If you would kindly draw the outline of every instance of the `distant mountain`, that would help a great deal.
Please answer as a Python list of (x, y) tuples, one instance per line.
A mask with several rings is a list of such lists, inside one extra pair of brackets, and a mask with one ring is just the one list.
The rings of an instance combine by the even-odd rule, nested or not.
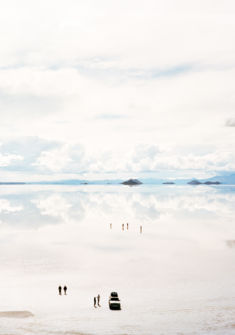
[(0, 182), (0, 185), (23, 185), (27, 183), (24, 182)]
[(116, 185), (121, 183), (121, 179), (115, 180), (85, 180), (73, 179), (70, 179), (66, 180), (48, 181), (32, 182), (29, 184), (35, 184), (54, 185), (100, 185), (111, 184)]
[(222, 183), (218, 181), (211, 181), (213, 180), (203, 182), (196, 180), (198, 179), (194, 179), (192, 180), (186, 184), (193, 185), (218, 185)]
[(222, 183), (218, 181), (207, 181), (205, 182), (204, 183), (204, 184), (209, 185), (219, 185)]
[(235, 185), (235, 175), (234, 173), (230, 175), (225, 175), (217, 176), (210, 178), (207, 179), (207, 181), (211, 181), (213, 182), (218, 181), (223, 184), (234, 185)]
[(194, 178), (192, 179), (184, 178), (186, 179), (175, 179), (169, 178), (168, 180), (164, 179), (150, 178), (141, 178), (142, 182), (137, 179), (130, 179), (123, 182), (121, 179), (109, 179), (97, 180), (75, 179), (70, 179), (50, 181), (28, 182), (0, 182), (0, 185), (19, 185), (23, 184), (56, 185), (119, 185), (121, 184), (133, 186), (142, 184), (147, 185), (163, 185), (161, 184), (170, 185), (174, 184), (179, 185), (187, 185), (185, 184), (194, 185), (218, 185), (222, 184), (229, 185), (235, 185), (235, 173), (229, 174), (225, 172), (220, 175), (215, 176), (211, 178), (203, 179), (198, 180)]
[(121, 183), (124, 185), (128, 185), (130, 186), (139, 185), (143, 183), (141, 182), (137, 179), (130, 179)]

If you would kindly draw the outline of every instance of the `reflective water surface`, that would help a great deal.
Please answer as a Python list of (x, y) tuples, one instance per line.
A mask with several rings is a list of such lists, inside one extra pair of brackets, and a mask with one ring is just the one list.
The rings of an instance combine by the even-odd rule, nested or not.
[[(175, 334), (235, 334), (235, 197), (235, 187), (229, 186), (150, 186), (126, 187), (122, 185), (90, 186), (42, 186), (30, 185), (2, 186), (0, 193), (0, 311), (30, 311), (35, 316), (26, 318), (2, 317), (0, 312), (0, 334), (59, 334), (140, 335)], [(111, 291), (118, 291), (122, 305), (122, 311), (109, 311), (108, 306), (108, 298)], [(68, 296), (59, 296), (56, 288), (60, 285), (68, 285)], [(93, 308), (93, 297), (101, 294), (101, 308)], [(121, 230), (124, 222), (125, 229)], [(125, 223), (129, 224), (128, 231)]]

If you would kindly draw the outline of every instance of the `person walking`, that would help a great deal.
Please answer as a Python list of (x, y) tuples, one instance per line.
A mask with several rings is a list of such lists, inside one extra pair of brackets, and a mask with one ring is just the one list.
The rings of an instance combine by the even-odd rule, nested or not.
[(94, 307), (97, 308), (96, 303), (96, 297), (94, 297)]
[(60, 286), (58, 287), (59, 295), (61, 295), (62, 289), (62, 287)]
[(64, 295), (67, 295), (67, 286), (64, 286)]
[(97, 300), (97, 304), (100, 308), (101, 307), (100, 304), (100, 295), (98, 293)]

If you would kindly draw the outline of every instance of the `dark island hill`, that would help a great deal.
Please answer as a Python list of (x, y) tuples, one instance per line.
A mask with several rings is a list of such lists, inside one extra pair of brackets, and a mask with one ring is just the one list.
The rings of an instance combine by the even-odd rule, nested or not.
[[(202, 182), (196, 179), (194, 179), (186, 183), (189, 185), (220, 185), (221, 183), (222, 182), (216, 181), (208, 181)], [(120, 184), (132, 186), (144, 184), (142, 182), (137, 179), (130, 179), (128, 180), (123, 182)], [(175, 185), (175, 182), (171, 181), (164, 181), (166, 182), (162, 182), (162, 184), (167, 185)]]
[(202, 184), (207, 185), (219, 185), (222, 183), (218, 181), (211, 181), (201, 182), (195, 179), (193, 179), (193, 180), (187, 183), (187, 184), (192, 185), (204, 185)]
[(140, 185), (143, 183), (137, 179), (130, 179), (128, 180), (123, 182), (120, 184), (132, 186), (138, 185)]

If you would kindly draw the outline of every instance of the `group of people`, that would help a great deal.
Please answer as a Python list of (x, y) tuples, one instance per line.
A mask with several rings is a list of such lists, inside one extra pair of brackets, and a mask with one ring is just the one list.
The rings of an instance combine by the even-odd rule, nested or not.
[[(65, 286), (63, 287), (64, 295), (67, 295), (67, 286)], [(62, 295), (62, 287), (60, 286), (58, 287), (59, 295)]]
[(94, 307), (96, 308), (98, 307), (96, 306), (101, 307), (100, 304), (100, 296), (99, 293), (97, 297), (94, 297)]
[[(129, 227), (129, 225), (127, 222), (126, 224), (126, 228), (128, 231)], [(124, 230), (125, 226), (125, 224), (122, 224), (122, 230)], [(110, 223), (110, 229), (112, 229), (112, 223)]]
[[(97, 297), (94, 297), (94, 307), (97, 308), (97, 307), (101, 307), (100, 302), (100, 295), (99, 293)], [(65, 286), (63, 287), (64, 295), (67, 295), (67, 286)], [(59, 295), (62, 295), (62, 288), (60, 285), (58, 288)]]
[[(127, 222), (126, 224), (126, 230), (130, 229), (129, 228), (129, 224)], [(125, 224), (122, 224), (122, 229), (124, 232), (125, 228)], [(142, 225), (140, 225), (140, 233), (142, 233)], [(112, 223), (110, 223), (110, 229), (112, 229)]]
[[(126, 227), (127, 231), (129, 229), (129, 225), (130, 224), (126, 223)], [(125, 224), (122, 224), (122, 230), (126, 229), (125, 228)]]

